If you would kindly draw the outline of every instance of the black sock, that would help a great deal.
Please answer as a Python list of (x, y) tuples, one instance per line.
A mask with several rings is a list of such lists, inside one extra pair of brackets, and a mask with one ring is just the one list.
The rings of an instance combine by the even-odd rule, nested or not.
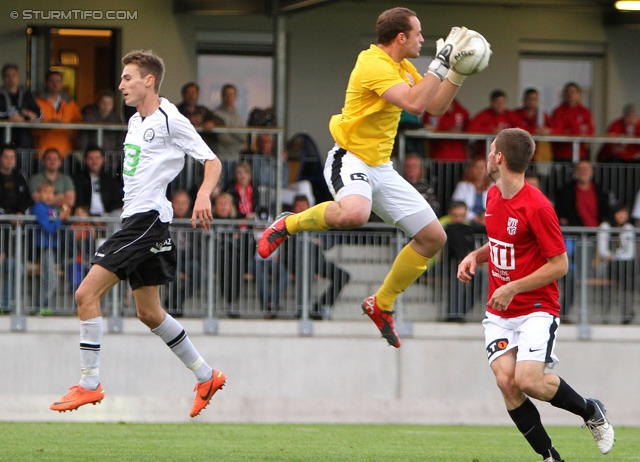
[(516, 426), (523, 435), (535, 452), (543, 456), (543, 458), (547, 458), (551, 455), (554, 459), (561, 460), (559, 453), (553, 447), (551, 440), (541, 422), (540, 414), (531, 400), (527, 397), (522, 405), (508, 412)]
[(590, 402), (587, 401), (574, 390), (560, 377), (560, 383), (557, 391), (553, 398), (548, 401), (552, 406), (563, 409), (580, 416), (586, 421), (594, 414), (595, 410)]

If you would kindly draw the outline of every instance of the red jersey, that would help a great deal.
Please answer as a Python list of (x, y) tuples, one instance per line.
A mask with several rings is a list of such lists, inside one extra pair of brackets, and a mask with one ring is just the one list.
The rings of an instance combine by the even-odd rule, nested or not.
[[(433, 116), (425, 112), (423, 119), (425, 125), (436, 121), (436, 131), (441, 132), (448, 132), (461, 133), (465, 131), (469, 120), (469, 113), (455, 98), (448, 110), (441, 116)], [(438, 139), (434, 139), (430, 141), (430, 157), (435, 160), (444, 161), (464, 161), (468, 159), (466, 140)]]
[[(491, 186), (487, 194), (486, 223), (487, 235), (489, 239), (489, 299), (497, 288), (511, 281), (520, 279), (532, 273), (545, 264), (547, 259), (564, 253), (566, 250), (558, 219), (553, 207), (545, 195), (538, 189), (525, 182), (524, 187), (511, 199), (505, 201), (496, 185)], [(555, 281), (545, 286), (515, 295), (506, 311), (497, 311), (487, 306), (487, 311), (498, 316), (509, 318), (521, 316), (537, 312), (546, 312), (558, 317), (560, 312), (558, 283)]]
[[(526, 129), (529, 133), (534, 134), (535, 130), (539, 126), (537, 113), (532, 116), (529, 115), (525, 107), (521, 107), (513, 111), (520, 119), (522, 124), (521, 128)], [(543, 125), (547, 127), (552, 127), (552, 120), (547, 113), (543, 113)]]
[[(471, 118), (467, 127), (467, 131), (473, 133), (489, 133), (496, 134), (503, 129), (508, 128), (524, 128), (523, 124), (518, 116), (512, 110), (505, 110), (501, 113), (497, 113), (490, 107), (481, 111)], [(476, 141), (476, 154), (484, 156), (487, 153), (486, 148), (486, 143), (483, 141)]]
[[(565, 103), (563, 103), (554, 110), (552, 118), (553, 120), (553, 134), (560, 135), (573, 135), (590, 136), (594, 134), (594, 128), (592, 120), (592, 115), (589, 109), (582, 105), (578, 104), (572, 107)], [(561, 160), (568, 161), (572, 160), (572, 143), (559, 143), (557, 142), (553, 144), (554, 160)], [(587, 159), (588, 155), (586, 143), (580, 144), (580, 159)]]
[[(598, 157), (598, 162), (635, 162), (640, 161), (640, 144), (616, 144), (606, 143), (603, 147)], [(631, 124), (628, 125), (624, 123), (624, 118), (620, 118), (613, 121), (607, 129), (607, 135), (636, 137), (640, 137), (640, 119), (635, 125)]]

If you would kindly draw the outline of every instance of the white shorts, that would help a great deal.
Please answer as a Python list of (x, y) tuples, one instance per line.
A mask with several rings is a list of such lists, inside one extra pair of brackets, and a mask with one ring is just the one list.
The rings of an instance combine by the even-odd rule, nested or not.
[(486, 349), (489, 363), (513, 348), (517, 348), (516, 361), (523, 361), (527, 360), (548, 363), (551, 369), (559, 361), (554, 352), (560, 320), (559, 318), (544, 312), (538, 312), (527, 315), (513, 318), (504, 318), (491, 313), (486, 313), (486, 317), (482, 322), (484, 329)]
[(357, 194), (368, 198), (372, 203), (372, 209), (382, 220), (399, 228), (408, 236), (412, 237), (438, 217), (420, 193), (393, 168), (392, 161), (378, 166), (370, 166), (351, 153), (336, 145), (328, 154), (324, 169), (324, 176), (331, 193), (337, 201), (349, 195)]

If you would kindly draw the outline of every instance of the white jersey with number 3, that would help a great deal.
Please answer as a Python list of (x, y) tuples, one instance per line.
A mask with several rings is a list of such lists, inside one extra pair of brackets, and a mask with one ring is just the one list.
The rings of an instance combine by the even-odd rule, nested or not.
[(172, 204), (166, 197), (167, 185), (183, 170), (185, 153), (202, 163), (207, 160), (212, 160), (217, 157), (204, 142), (187, 118), (180, 114), (175, 105), (160, 97), (160, 107), (148, 117), (142, 118), (138, 112), (129, 120), (128, 129), (124, 144), (123, 178), (124, 188), (124, 205), (122, 215), (123, 219), (134, 214), (154, 210), (158, 211), (161, 222), (170, 222), (173, 216)]

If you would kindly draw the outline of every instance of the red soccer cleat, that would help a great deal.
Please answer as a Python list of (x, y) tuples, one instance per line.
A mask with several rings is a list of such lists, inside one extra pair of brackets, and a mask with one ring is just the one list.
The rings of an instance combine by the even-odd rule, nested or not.
[(283, 212), (277, 216), (275, 221), (264, 231), (259, 240), (257, 246), (258, 254), (263, 258), (269, 257), (282, 243), (288, 239), (290, 235), (285, 226), (285, 220), (287, 216), (294, 215), (290, 212)]
[(394, 311), (384, 311), (379, 308), (375, 301), (375, 294), (364, 299), (362, 306), (363, 313), (368, 315), (371, 320), (376, 324), (382, 335), (390, 345), (396, 348), (400, 348), (401, 342), (395, 328), (393, 320)]

